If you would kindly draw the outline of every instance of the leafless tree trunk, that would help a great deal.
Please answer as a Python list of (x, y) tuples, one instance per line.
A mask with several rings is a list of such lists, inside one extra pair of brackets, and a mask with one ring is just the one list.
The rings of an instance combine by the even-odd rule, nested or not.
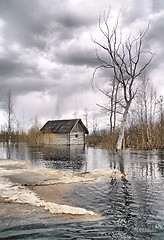
[(100, 92), (106, 96), (108, 101), (107, 104), (102, 105), (98, 104), (96, 105), (100, 107), (102, 111), (108, 114), (109, 114), (110, 128), (110, 130), (111, 134), (114, 130), (115, 132), (116, 122), (116, 114), (119, 113), (117, 110), (119, 103), (118, 97), (119, 89), (119, 85), (118, 81), (114, 78), (111, 82), (109, 89), (101, 89), (101, 88), (97, 86)]
[[(159, 113), (159, 107), (160, 105), (158, 100), (156, 91), (153, 87), (153, 86), (149, 80), (149, 79), (145, 77), (145, 76), (141, 78), (140, 85), (138, 85), (138, 91), (136, 96), (135, 103), (132, 108), (131, 111), (132, 116), (133, 120), (133, 124), (131, 123), (128, 125), (134, 126), (137, 134), (134, 138), (138, 139), (138, 147), (141, 149), (151, 149), (158, 145), (158, 129), (160, 128), (159, 123), (159, 118), (160, 120)], [(135, 142), (134, 145), (136, 144)]]
[(119, 134), (116, 146), (116, 149), (119, 150), (121, 149), (124, 136), (125, 129), (127, 117), (129, 110), (131, 102), (132, 101), (129, 101), (126, 106), (125, 110), (124, 110), (122, 122)]
[(160, 119), (161, 126), (164, 122), (164, 97), (162, 96), (160, 96), (158, 103), (159, 107)]
[(93, 114), (95, 113), (92, 113), (91, 122), (90, 123), (92, 127), (93, 134), (96, 135), (96, 134), (98, 127), (99, 123), (98, 118)]
[[(136, 79), (141, 76), (145, 69), (149, 65), (153, 58), (153, 54), (147, 51), (143, 51), (143, 45), (147, 31), (149, 30), (149, 25), (144, 31), (140, 31), (139, 35), (135, 38), (131, 36), (127, 37), (123, 41), (122, 35), (118, 30), (118, 18), (115, 26), (111, 30), (108, 22), (109, 18), (109, 12), (106, 17), (104, 13), (103, 26), (99, 19), (99, 28), (106, 42), (105, 44), (100, 42), (95, 39), (91, 39), (97, 46), (107, 54), (106, 57), (102, 57), (96, 52), (99, 65), (95, 70), (93, 74), (93, 79), (94, 79), (96, 71), (100, 69), (105, 69), (109, 70), (109, 75), (110, 79), (115, 78), (121, 88), (122, 98), (120, 104), (122, 108), (122, 112), (123, 116), (120, 128), (120, 131), (118, 139), (116, 149), (121, 150), (127, 118), (128, 113), (131, 103), (135, 96), (137, 91), (134, 85), (135, 85)], [(150, 54), (150, 58), (143, 64), (144, 54)]]
[(88, 128), (88, 109), (86, 108), (85, 107), (84, 112), (85, 123), (87, 130)]
[(9, 145), (11, 142), (11, 136), (12, 124), (14, 112), (13, 107), (13, 102), (10, 90), (7, 95), (6, 99), (4, 103), (4, 107), (6, 115), (7, 125), (7, 134), (8, 138), (7, 141)]
[(159, 124), (160, 122), (159, 131), (160, 129), (158, 136), (159, 148), (162, 148), (160, 149), (164, 148), (164, 97), (162, 96), (161, 95), (158, 101), (158, 105), (159, 117)]
[(78, 112), (76, 111), (74, 111), (73, 114), (74, 119), (75, 119), (79, 118), (76, 116), (78, 116)]
[(40, 129), (40, 125), (37, 114), (34, 118), (35, 119), (31, 119), (32, 123), (32, 127), (29, 129), (28, 134), (28, 144), (32, 146), (34, 146), (42, 144), (42, 139), (41, 137), (42, 135), (39, 130)]

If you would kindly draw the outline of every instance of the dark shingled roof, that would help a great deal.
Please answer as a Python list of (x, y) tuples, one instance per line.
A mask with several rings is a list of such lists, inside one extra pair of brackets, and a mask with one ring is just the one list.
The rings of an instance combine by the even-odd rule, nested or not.
[(40, 130), (41, 132), (46, 133), (46, 132), (53, 133), (70, 133), (73, 128), (77, 123), (80, 124), (86, 134), (88, 134), (88, 131), (84, 124), (82, 123), (81, 119), (72, 119), (68, 120), (52, 120), (47, 122)]

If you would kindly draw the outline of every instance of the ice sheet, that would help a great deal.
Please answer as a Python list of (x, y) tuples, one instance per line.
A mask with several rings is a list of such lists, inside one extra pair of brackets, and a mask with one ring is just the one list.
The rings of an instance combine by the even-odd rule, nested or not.
[[(77, 174), (73, 174), (57, 170), (51, 170), (44, 169), (34, 168), (30, 165), (28, 161), (6, 160), (0, 160), (0, 196), (6, 200), (15, 203), (29, 204), (33, 206), (41, 207), (50, 212), (54, 214), (60, 214), (83, 215), (98, 216), (98, 214), (93, 211), (90, 211), (83, 208), (75, 207), (64, 205), (58, 204), (41, 199), (39, 197), (34, 191), (29, 189), (27, 185), (33, 185), (35, 186), (40, 185), (45, 186), (43, 185), (58, 184), (67, 184), (80, 182), (84, 182), (97, 181), (100, 177), (105, 176), (120, 177), (122, 176), (120, 172), (116, 170), (95, 170), (91, 172), (87, 173)], [(27, 183), (25, 185), (25, 178)]]

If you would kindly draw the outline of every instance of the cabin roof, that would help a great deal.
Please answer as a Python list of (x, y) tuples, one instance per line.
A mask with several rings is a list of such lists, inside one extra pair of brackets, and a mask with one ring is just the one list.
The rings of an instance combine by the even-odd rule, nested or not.
[(74, 126), (78, 123), (79, 123), (85, 133), (88, 134), (88, 130), (82, 122), (81, 119), (70, 119), (68, 120), (52, 120), (47, 122), (40, 130), (41, 132), (46, 133), (46, 132), (51, 133), (70, 133)]

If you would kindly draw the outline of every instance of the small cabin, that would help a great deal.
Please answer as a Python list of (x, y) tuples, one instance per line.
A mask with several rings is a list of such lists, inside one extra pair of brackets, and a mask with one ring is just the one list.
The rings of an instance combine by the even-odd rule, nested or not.
[(72, 119), (68, 120), (54, 120), (48, 121), (40, 130), (42, 134), (43, 132), (43, 144), (47, 144), (64, 145), (84, 145), (85, 143), (86, 135), (89, 133), (88, 130), (82, 122), (81, 119)]

